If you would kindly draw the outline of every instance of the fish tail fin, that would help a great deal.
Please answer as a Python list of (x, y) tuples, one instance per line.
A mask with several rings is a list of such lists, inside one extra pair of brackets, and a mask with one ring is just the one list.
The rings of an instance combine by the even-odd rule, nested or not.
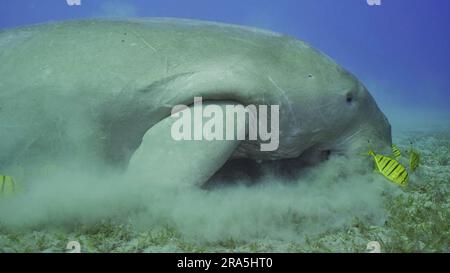
[(0, 197), (8, 197), (15, 194), (16, 190), (16, 183), (13, 177), (5, 175), (0, 175)]

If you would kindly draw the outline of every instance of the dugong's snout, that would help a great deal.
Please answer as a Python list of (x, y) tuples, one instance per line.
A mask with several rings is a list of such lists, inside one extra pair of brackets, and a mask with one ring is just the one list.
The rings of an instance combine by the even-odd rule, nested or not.
[(371, 150), (377, 151), (379, 153), (389, 153), (391, 145), (390, 128), (389, 124), (386, 128), (381, 131), (378, 128), (370, 126), (363, 128), (359, 129), (356, 133), (353, 139), (346, 145), (344, 150), (347, 155), (359, 155), (364, 154)]

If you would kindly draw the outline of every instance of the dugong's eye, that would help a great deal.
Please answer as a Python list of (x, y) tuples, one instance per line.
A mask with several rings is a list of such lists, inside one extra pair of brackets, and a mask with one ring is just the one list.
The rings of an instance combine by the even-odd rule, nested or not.
[(312, 74), (308, 74), (308, 78), (311, 79), (313, 78), (313, 75)]
[(350, 104), (353, 102), (353, 96), (352, 92), (348, 92), (346, 95), (346, 101), (349, 105)]

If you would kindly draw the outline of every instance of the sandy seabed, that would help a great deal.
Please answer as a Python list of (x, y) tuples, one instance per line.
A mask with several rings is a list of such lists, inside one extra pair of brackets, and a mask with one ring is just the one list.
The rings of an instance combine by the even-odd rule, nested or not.
[[(221, 192), (221, 196), (230, 194), (232, 204), (225, 208), (226, 200), (218, 200), (218, 194), (205, 195), (207, 204), (192, 200), (201, 198), (201, 194), (186, 200), (174, 198), (164, 205), (172, 209), (158, 208), (159, 214), (150, 205), (144, 218), (154, 217), (154, 221), (143, 221), (141, 217), (126, 217), (100, 213), (95, 215), (95, 220), (82, 221), (69, 225), (63, 216), (56, 216), (48, 211), (32, 224), (25, 222), (23, 226), (4, 224), (5, 219), (0, 219), (0, 252), (66, 252), (68, 242), (74, 240), (80, 243), (82, 252), (365, 252), (368, 241), (380, 242), (382, 252), (449, 252), (450, 240), (450, 224), (449, 220), (450, 204), (449, 192), (450, 178), (450, 130), (410, 131), (394, 134), (394, 142), (404, 151), (408, 150), (411, 142), (421, 155), (421, 164), (418, 171), (412, 175), (410, 185), (403, 190), (375, 174), (365, 175), (355, 174), (358, 178), (371, 180), (361, 186), (377, 194), (353, 198), (350, 204), (345, 200), (356, 195), (355, 183), (346, 180), (354, 180), (353, 176), (345, 177), (338, 173), (321, 174), (320, 180), (328, 178), (337, 182), (324, 182), (323, 188), (317, 187), (274, 188), (269, 185), (271, 194), (286, 195), (286, 201), (280, 205), (272, 200), (261, 206), (250, 207), (258, 200), (268, 198), (267, 186), (255, 187), (245, 187), (239, 194), (232, 190)], [(289, 192), (309, 190), (310, 195), (303, 194), (304, 200), (298, 200), (300, 206), (307, 207), (310, 202), (322, 204), (322, 209), (312, 208), (308, 212), (295, 210), (295, 198), (290, 199)], [(192, 204), (196, 212), (191, 215), (179, 207)], [(329, 197), (330, 192), (335, 192), (343, 198)], [(322, 201), (313, 200), (311, 195), (320, 196)], [(204, 211), (200, 209), (209, 203), (212, 207)], [(10, 207), (9, 214), (14, 214), (15, 207)], [(253, 193), (258, 197), (242, 198)], [(257, 215), (266, 208), (269, 213)], [(307, 173), (306, 179), (315, 176)], [(66, 215), (73, 213), (69, 207)], [(364, 198), (372, 198), (366, 204)], [(173, 218), (162, 216), (169, 213)], [(180, 206), (176, 207), (175, 202), (180, 202)], [(267, 208), (276, 205), (277, 209)], [(246, 220), (251, 213), (253, 218)], [(236, 216), (240, 212), (244, 216)]]

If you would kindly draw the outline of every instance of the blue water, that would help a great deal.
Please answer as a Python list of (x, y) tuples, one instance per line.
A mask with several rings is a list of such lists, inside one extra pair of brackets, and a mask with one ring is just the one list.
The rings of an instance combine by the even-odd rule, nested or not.
[(222, 0), (137, 0), (131, 1), (81, 0), (81, 6), (68, 6), (65, 0), (2, 0), (0, 11), (0, 29), (23, 25), (50, 21), (92, 17), (136, 16), (143, 17), (179, 17), (217, 21), (265, 28), (291, 35), (306, 41), (327, 54), (359, 77), (368, 87), (388, 116), (394, 120), (398, 114), (409, 117), (414, 125), (412, 114), (416, 113), (424, 118), (423, 113), (440, 113), (438, 117), (447, 117), (450, 112), (448, 105), (450, 100), (450, 1), (442, 0), (381, 0), (381, 6), (369, 6), (365, 0), (283, 0), (279, 1), (257, 0)]

